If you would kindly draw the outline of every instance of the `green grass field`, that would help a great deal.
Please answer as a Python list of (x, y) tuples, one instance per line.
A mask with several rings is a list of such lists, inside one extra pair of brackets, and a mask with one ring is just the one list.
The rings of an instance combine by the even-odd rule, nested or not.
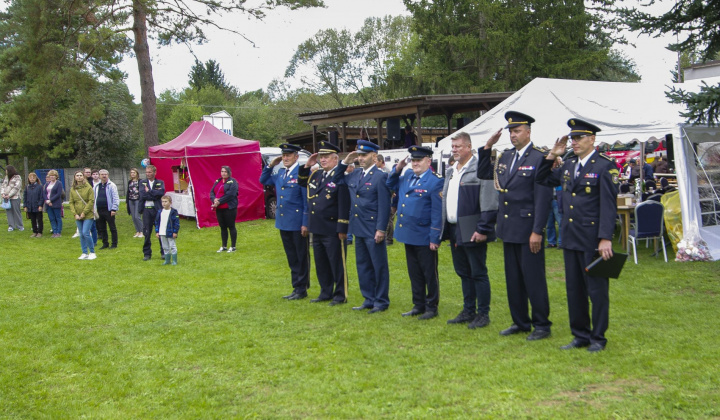
[[(399, 316), (412, 307), (402, 243), (390, 246), (391, 309), (375, 316), (350, 310), (362, 301), (358, 288), (353, 247), (349, 247), (349, 304), (334, 307), (280, 298), (291, 291), (288, 269), (279, 236), (271, 220), (240, 223), (237, 254), (215, 253), (220, 244), (218, 228), (196, 230), (194, 221), (181, 221), (178, 267), (161, 266), (157, 242), (152, 261), (142, 262), (142, 239), (136, 239), (125, 210), (118, 215), (120, 238), (119, 249), (98, 251), (98, 260), (80, 262), (80, 240), (71, 238), (75, 225), (66, 217), (63, 238), (50, 239), (47, 219), (44, 239), (30, 238), (29, 221), (24, 232), (7, 232), (6, 216), (0, 212), (0, 256), (2, 275), (0, 298), (0, 418), (442, 418), (720, 418), (719, 263), (665, 263), (641, 246), (639, 266), (628, 262), (621, 278), (610, 282), (611, 311), (607, 350), (598, 354), (557, 349), (570, 341), (561, 250), (546, 250), (553, 337), (537, 342), (527, 342), (523, 336), (500, 337), (498, 332), (511, 324), (506, 301), (501, 243), (490, 244), (488, 259), (492, 287), (491, 326), (478, 330), (445, 324), (462, 309), (461, 289), (446, 244), (440, 249), (440, 317), (424, 322)], [(319, 293), (313, 266), (311, 298)]]

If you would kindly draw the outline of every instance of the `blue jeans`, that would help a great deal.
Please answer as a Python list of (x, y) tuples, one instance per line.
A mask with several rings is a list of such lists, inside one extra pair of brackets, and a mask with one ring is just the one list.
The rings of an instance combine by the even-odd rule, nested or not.
[[(557, 200), (553, 199), (551, 203), (552, 207), (548, 215), (547, 226), (546, 228), (547, 232), (547, 240), (549, 245), (562, 245), (560, 229), (562, 218), (562, 214), (560, 211)], [(557, 232), (556, 234), (555, 222), (557, 222)]]
[(87, 220), (76, 220), (76, 223), (80, 237), (82, 252), (83, 254), (94, 253), (94, 243), (90, 233), (91, 229), (94, 224), (94, 220), (91, 219)]
[(94, 220), (89, 220), (93, 223), (92, 224), (90, 231), (91, 239), (92, 237), (93, 246), (97, 244), (98, 236), (96, 221)]
[(51, 225), (51, 233), (56, 234), (61, 234), (63, 225), (61, 214), (61, 208), (47, 207), (47, 211), (49, 220)]

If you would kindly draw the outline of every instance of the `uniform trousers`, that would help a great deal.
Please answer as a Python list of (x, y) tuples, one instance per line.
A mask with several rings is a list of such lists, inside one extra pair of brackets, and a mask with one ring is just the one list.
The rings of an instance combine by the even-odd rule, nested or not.
[[(604, 335), (608, 327), (609, 313), (609, 279), (605, 278), (588, 276), (584, 269), (588, 265), (596, 258), (596, 251), (580, 251), (564, 249), (566, 287), (570, 324), (572, 335), (578, 339), (592, 344), (599, 343), (605, 347), (607, 340)], [(590, 316), (588, 298), (592, 304), (592, 320)]]
[[(144, 208), (142, 213), (143, 225), (143, 231), (144, 239), (143, 250), (144, 256), (151, 257), (152, 255), (151, 241), (154, 236), (155, 238), (155, 232), (154, 225), (157, 212), (156, 208)], [(158, 238), (158, 240), (160, 247), (161, 256), (165, 255), (164, 254), (162, 243)]]
[[(547, 289), (544, 248), (541, 246), (539, 253), (531, 253), (529, 243), (503, 243), (505, 271), (506, 277), (507, 294), (511, 317), (514, 323), (522, 330), (529, 331), (534, 326), (536, 330), (549, 331), (552, 324), (549, 320), (550, 307)], [(532, 318), (528, 317), (528, 299), (530, 303)]]
[(42, 234), (44, 228), (43, 213), (42, 211), (35, 211), (33, 212), (27, 212), (28, 216), (31, 221), (32, 229), (33, 233), (38, 234)]
[(389, 272), (386, 242), (376, 243), (374, 237), (361, 237), (355, 236), (356, 263), (360, 290), (364, 300), (363, 306), (385, 309), (389, 307)]
[(488, 273), (486, 264), (487, 252), (487, 242), (468, 245), (460, 245), (456, 243), (456, 225), (448, 224), (450, 227), (450, 239), (451, 251), (455, 272), (461, 279), (462, 290), (464, 299), (464, 311), (468, 313), (485, 315), (489, 313), (490, 309), (491, 291)]
[(405, 244), (405, 250), (408, 272), (411, 284), (413, 307), (423, 312), (437, 312), (439, 300), (438, 254), (438, 252), (430, 250), (429, 245), (413, 245)]
[(313, 239), (312, 244), (317, 277), (321, 289), (318, 298), (322, 300), (331, 299), (338, 301), (344, 302), (346, 298), (346, 284), (347, 280), (346, 267), (346, 258), (347, 246), (345, 242), (340, 240), (337, 234), (328, 236), (319, 234), (313, 234)]
[(108, 246), (108, 230), (109, 228), (112, 238), (112, 245), (117, 247), (118, 241), (118, 237), (116, 225), (115, 220), (115, 216), (110, 214), (112, 213), (108, 210), (104, 210), (98, 209), (98, 219), (95, 221), (97, 225), (97, 232), (104, 246)]
[(294, 292), (300, 294), (306, 292), (310, 285), (309, 274), (309, 259), (308, 238), (302, 236), (301, 231), (292, 231), (280, 230), (280, 234), (283, 245), (291, 272), (291, 281)]

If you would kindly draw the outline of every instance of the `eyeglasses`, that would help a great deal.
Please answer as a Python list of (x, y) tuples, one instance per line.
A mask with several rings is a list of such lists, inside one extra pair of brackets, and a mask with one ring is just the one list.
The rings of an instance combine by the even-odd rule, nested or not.
[(589, 137), (589, 135), (580, 135), (576, 136), (572, 136), (571, 138), (571, 142), (577, 142), (586, 137)]

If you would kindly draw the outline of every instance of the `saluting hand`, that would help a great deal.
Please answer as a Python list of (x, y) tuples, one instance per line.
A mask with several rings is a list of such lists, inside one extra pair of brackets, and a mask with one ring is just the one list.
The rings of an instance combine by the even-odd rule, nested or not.
[(549, 160), (554, 160), (556, 156), (561, 156), (565, 153), (566, 149), (567, 142), (569, 138), (567, 135), (565, 135), (559, 138), (558, 138), (550, 152), (548, 153), (547, 158)]
[(282, 159), (282, 156), (279, 156), (277, 157), (271, 161), (269, 165), (271, 168), (279, 164)]
[(348, 165), (352, 163), (357, 157), (358, 155), (357, 151), (352, 151), (347, 155), (343, 161), (344, 164)]
[(502, 132), (502, 128), (501, 128), (489, 138), (484, 148), (487, 149), (491, 149), (499, 140), (501, 136)]
[(305, 165), (305, 168), (310, 168), (317, 163), (317, 161), (318, 153), (313, 153), (308, 159)]
[(399, 161), (396, 166), (396, 171), (397, 173), (401, 173), (403, 168), (407, 165), (410, 155), (407, 155), (407, 156)]

